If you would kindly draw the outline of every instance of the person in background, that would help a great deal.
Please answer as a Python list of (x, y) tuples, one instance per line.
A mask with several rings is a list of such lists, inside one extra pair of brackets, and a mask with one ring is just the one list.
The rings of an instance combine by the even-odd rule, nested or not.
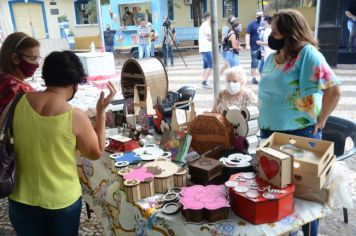
[[(224, 43), (230, 29), (231, 29), (231, 25), (234, 23), (235, 19), (235, 17), (231, 15), (231, 16), (228, 17), (225, 25), (222, 29), (221, 36), (221, 40), (222, 44)], [(224, 60), (224, 64), (223, 65), (220, 69), (219, 75), (221, 76), (227, 68), (228, 68), (229, 64), (226, 58), (227, 52), (227, 50), (224, 50), (223, 45), (221, 48), (221, 54)]]
[(35, 236), (55, 235), (78, 236), (82, 200), (80, 196), (82, 192), (77, 170), (77, 151), (90, 160), (96, 160), (103, 155), (105, 148), (105, 108), (111, 103), (116, 91), (110, 81), (108, 84), (109, 94), (106, 98), (102, 91), (96, 107), (96, 122), (94, 128), (87, 115), (82, 111), (73, 107), (68, 103), (74, 96), (78, 88), (78, 84), (86, 83), (86, 76), (80, 60), (73, 52), (64, 51), (62, 52), (53, 52), (47, 56), (44, 62), (42, 73), (42, 77), (47, 88), (41, 92), (25, 93), (16, 106), (13, 122), (14, 140), (14, 146), (16, 161), (15, 189), (9, 197), (9, 218), (18, 236), (37, 235)]
[[(164, 37), (163, 42), (163, 52), (164, 64), (166, 68), (167, 66), (168, 55), (170, 58), (172, 68), (174, 65), (174, 57), (173, 50), (174, 42), (176, 34), (175, 28), (173, 27), (170, 24), (168, 25), (163, 26), (163, 33)], [(167, 22), (166, 20), (165, 22)]]
[(125, 12), (123, 16), (122, 15), (122, 20), (123, 28), (125, 29), (126, 26), (130, 26), (135, 25), (134, 16), (132, 12), (130, 12), (129, 7), (125, 7)]
[(139, 59), (145, 58), (149, 58), (150, 56), (150, 52), (149, 37), (150, 31), (148, 27), (146, 26), (146, 22), (145, 20), (141, 20), (140, 24), (137, 29), (137, 32), (139, 36), (138, 48), (139, 50)]
[(106, 25), (106, 30), (104, 32), (104, 38), (105, 48), (106, 52), (109, 52), (114, 53), (114, 37), (116, 33), (116, 31), (111, 29), (109, 24)]
[(240, 23), (237, 21), (235, 21), (232, 25), (232, 26), (227, 36), (228, 48), (229, 49), (227, 52), (227, 57), (226, 57), (230, 67), (233, 67), (239, 65), (239, 58), (238, 60), (239, 51), (243, 49), (242, 48), (240, 45), (239, 38)]
[(242, 66), (236, 66), (226, 70), (226, 74), (225, 78), (226, 84), (226, 89), (219, 92), (219, 93), (215, 100), (212, 112), (217, 113), (223, 114), (224, 111), (228, 109), (229, 106), (235, 105), (241, 107), (245, 107), (249, 105), (256, 105), (257, 101), (256, 95), (250, 90), (246, 86), (247, 77), (245, 71)]
[(246, 35), (245, 34), (246, 50), (250, 50), (251, 60), (251, 67), (252, 83), (254, 84), (258, 84), (257, 78), (258, 74), (257, 68), (258, 68), (259, 61), (257, 57), (257, 52), (259, 48), (259, 45), (257, 45), (257, 41), (259, 38), (259, 34), (258, 32), (261, 26), (262, 16), (263, 18), (263, 12), (257, 12), (256, 15), (256, 19), (250, 22), (247, 28)]
[[(268, 40), (268, 46), (277, 52), (271, 54), (266, 60), (262, 74), (258, 92), (258, 101), (260, 112), (259, 122), (260, 130), (260, 136), (263, 140), (267, 138), (274, 132), (279, 132), (311, 138), (318, 139), (322, 139), (322, 130), (324, 127), (327, 119), (337, 105), (340, 97), (339, 81), (331, 70), (324, 57), (317, 49), (317, 43), (313, 36), (312, 30), (303, 15), (299, 12), (295, 10), (282, 10), (272, 16), (272, 31)], [(318, 236), (318, 221), (311, 222), (311, 236)]]
[(153, 57), (155, 56), (155, 45), (158, 38), (158, 36), (154, 29), (153, 30), (152, 23), (150, 22), (148, 22), (147, 25), (150, 31), (149, 36), (150, 52), (150, 56)]
[(25, 82), (25, 79), (33, 76), (39, 65), (41, 59), (40, 54), (40, 43), (35, 39), (22, 32), (16, 32), (8, 36), (3, 43), (0, 52), (0, 117), (6, 107), (18, 92), (33, 92), (35, 91), (29, 84)]
[(260, 41), (259, 39), (256, 44), (260, 45), (261, 50), (262, 54), (262, 57), (259, 64), (259, 72), (262, 73), (264, 63), (267, 58), (274, 50), (270, 49), (268, 45), (268, 40), (269, 36), (271, 33), (271, 25), (272, 17), (267, 15), (265, 16), (264, 17), (264, 29), (261, 35)]
[(348, 51), (351, 51), (356, 52), (356, 2), (354, 1), (355, 2), (351, 3), (347, 10), (346, 9), (345, 14), (348, 18), (348, 28), (350, 33), (348, 43)]
[(203, 14), (203, 22), (200, 27), (199, 30), (199, 52), (202, 54), (203, 58), (203, 80), (202, 84), (203, 88), (211, 89), (213, 87), (208, 83), (208, 79), (212, 72), (212, 50), (211, 33), (210, 18), (210, 14), (211, 13), (207, 12)]

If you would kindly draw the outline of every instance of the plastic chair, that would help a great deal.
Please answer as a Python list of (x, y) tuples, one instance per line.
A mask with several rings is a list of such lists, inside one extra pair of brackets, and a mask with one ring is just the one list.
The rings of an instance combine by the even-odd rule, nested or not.
[(194, 87), (190, 86), (182, 86), (177, 92), (181, 94), (181, 98), (180, 101), (187, 101), (187, 102), (186, 104), (180, 105), (175, 108), (181, 109), (188, 110), (189, 110), (189, 103), (188, 101), (191, 99), (193, 100), (196, 92)]
[[(352, 121), (341, 118), (340, 117), (330, 116), (327, 120), (326, 124), (323, 130), (322, 137), (323, 135), (323, 140), (326, 140), (334, 142), (334, 153), (336, 156), (338, 161), (344, 160), (356, 154), (356, 123), (352, 122)], [(345, 142), (348, 137), (352, 138), (353, 144), (353, 148), (345, 153)], [(347, 208), (343, 208), (344, 222), (348, 224), (348, 213)]]

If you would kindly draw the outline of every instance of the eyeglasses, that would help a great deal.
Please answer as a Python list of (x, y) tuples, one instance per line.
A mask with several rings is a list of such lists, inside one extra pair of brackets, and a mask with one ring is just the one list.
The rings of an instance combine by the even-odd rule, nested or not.
[(18, 52), (16, 53), (20, 55), (20, 56), (28, 58), (33, 63), (39, 64), (42, 58), (43, 57), (37, 56), (32, 56), (24, 54), (20, 52)]

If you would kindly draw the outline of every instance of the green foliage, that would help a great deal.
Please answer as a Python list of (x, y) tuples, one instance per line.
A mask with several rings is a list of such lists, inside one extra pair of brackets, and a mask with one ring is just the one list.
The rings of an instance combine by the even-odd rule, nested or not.
[(85, 10), (85, 12), (88, 16), (88, 20), (90, 24), (93, 24), (98, 23), (97, 17), (97, 13), (96, 0), (89, 0), (89, 1)]
[(62, 22), (68, 22), (68, 19), (66, 15), (64, 14), (65, 15), (60, 15), (57, 19), (59, 20), (57, 21), (61, 23)]

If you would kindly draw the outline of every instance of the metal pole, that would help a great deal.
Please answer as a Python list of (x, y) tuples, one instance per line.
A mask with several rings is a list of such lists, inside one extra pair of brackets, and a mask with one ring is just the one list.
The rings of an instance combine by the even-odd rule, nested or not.
[(318, 31), (319, 25), (320, 9), (320, 0), (317, 0), (316, 13), (315, 25), (314, 38), (317, 39), (318, 39)]
[(211, 27), (212, 33), (211, 31), (212, 41), (212, 46), (213, 66), (213, 73), (214, 93), (214, 99), (218, 94), (220, 90), (219, 75), (219, 52), (218, 33), (218, 29), (217, 18), (218, 20), (217, 13), (217, 0), (210, 0), (211, 12)]
[(105, 46), (103, 30), (104, 28), (102, 24), (101, 8), (100, 0), (96, 0), (97, 16), (97, 18), (99, 26), (99, 33), (101, 41), (101, 47), (105, 53)]

